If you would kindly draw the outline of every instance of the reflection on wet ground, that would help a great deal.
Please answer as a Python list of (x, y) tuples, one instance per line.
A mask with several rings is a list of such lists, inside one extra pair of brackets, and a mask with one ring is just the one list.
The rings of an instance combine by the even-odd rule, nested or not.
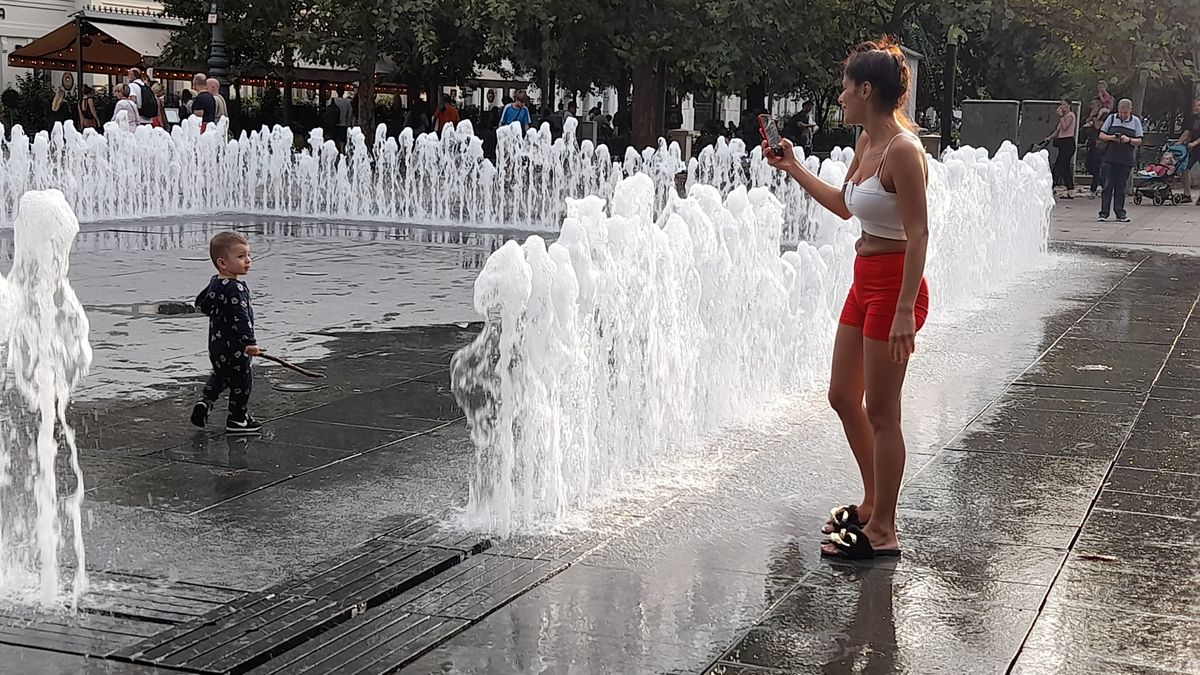
[(1194, 460), (1200, 425), (1200, 387), (1191, 375), (1200, 363), (1200, 327), (1190, 318), (1200, 289), (1200, 261), (1161, 255), (1068, 252), (1057, 270), (1018, 286), (996, 304), (924, 331), (905, 406), (909, 459), (901, 508), (902, 560), (839, 567), (818, 558), (819, 529), (830, 505), (856, 497), (855, 474), (838, 425), (819, 392), (794, 398), (712, 438), (699, 470), (676, 482), (648, 475), (573, 532), (495, 540), (456, 527), (473, 450), (448, 388), (448, 356), (473, 336), (477, 326), (407, 327), (370, 332), (327, 332), (324, 354), (312, 361), (332, 374), (322, 389), (288, 394), (269, 385), (297, 381), (281, 369), (265, 369), (254, 407), (270, 423), (262, 438), (237, 440), (186, 426), (191, 387), (165, 387), (154, 401), (113, 400), (84, 403), (74, 410), (88, 485), (86, 537), (96, 592), (78, 618), (37, 616), (11, 609), (0, 623), (0, 660), (24, 673), (119, 672), (440, 673), (999, 673), (1200, 672), (1200, 540), (1200, 476)]

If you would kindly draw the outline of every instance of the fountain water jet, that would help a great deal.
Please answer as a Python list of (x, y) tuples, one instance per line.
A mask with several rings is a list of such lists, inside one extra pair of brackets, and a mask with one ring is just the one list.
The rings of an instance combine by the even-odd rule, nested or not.
[[(69, 603), (74, 607), (87, 586), (80, 508), (85, 490), (74, 434), (65, 417), (69, 396), (90, 368), (92, 354), (88, 339), (89, 325), (82, 306), (68, 282), (69, 254), (80, 225), (60, 191), (29, 191), (22, 196), (15, 226), (13, 267), (6, 278), (0, 276), (0, 417), (0, 593), (47, 606), (61, 605), (60, 556), (69, 555), (75, 567)], [(60, 505), (58, 473), (68, 469), (75, 483)], [(69, 551), (62, 551), (65, 543), (62, 531), (64, 518), (71, 530)], [(66, 453), (60, 455), (60, 435)]]
[[(466, 521), (501, 535), (553, 525), (621, 490), (633, 473), (651, 473), (692, 460), (704, 435), (786, 394), (825, 385), (838, 312), (851, 280), (857, 225), (812, 208), (806, 213), (818, 247), (802, 240), (795, 250), (780, 254), (786, 215), (799, 207), (781, 202), (777, 195), (797, 197), (774, 175), (758, 171), (754, 156), (750, 178), (770, 186), (737, 185), (726, 194), (701, 180), (726, 180), (692, 167), (694, 181), (686, 198), (673, 197), (659, 211), (655, 180), (641, 173), (618, 184), (610, 203), (595, 197), (569, 201), (559, 240), (549, 246), (535, 235), (520, 245), (511, 240), (491, 256), (475, 283), (475, 307), (486, 323), (477, 341), (456, 353), (451, 367), (453, 389), (466, 415), (477, 454)], [(1051, 178), (1044, 154), (1018, 159), (1015, 148), (1007, 145), (993, 160), (968, 148), (930, 165), (931, 240), (927, 268), (936, 323), (1028, 271), (1047, 263)], [(849, 152), (840, 152), (815, 169), (835, 185), (845, 176)]]

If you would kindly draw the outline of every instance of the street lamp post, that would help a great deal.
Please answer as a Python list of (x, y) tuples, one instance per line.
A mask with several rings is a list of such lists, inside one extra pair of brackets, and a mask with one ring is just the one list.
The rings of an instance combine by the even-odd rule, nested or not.
[(210, 13), (207, 22), (212, 26), (211, 35), (210, 56), (208, 60), (209, 76), (218, 80), (220, 95), (228, 101), (228, 82), (226, 76), (226, 69), (228, 65), (228, 61), (226, 57), (223, 27), (220, 16), (218, 0), (213, 0)]

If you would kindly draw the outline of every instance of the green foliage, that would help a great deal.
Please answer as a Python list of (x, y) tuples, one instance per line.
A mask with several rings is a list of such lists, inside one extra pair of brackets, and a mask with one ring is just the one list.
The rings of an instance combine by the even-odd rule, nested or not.
[[(221, 0), (220, 8), (229, 64), (228, 71), (231, 79), (235, 79), (244, 72), (262, 71), (283, 65), (282, 56), (287, 48), (293, 48), (298, 39), (296, 25), (298, 19), (308, 11), (307, 0)], [(164, 9), (170, 14), (187, 22), (185, 26), (173, 32), (164, 57), (168, 62), (201, 66), (209, 59), (212, 27), (207, 23), (211, 3), (192, 0), (164, 0)]]
[[(362, 96), (359, 114), (364, 126), (372, 126), (374, 99), (371, 88), (377, 67), (387, 65), (389, 80), (406, 84), (415, 93), (468, 78), (477, 64), (497, 68), (507, 60), (516, 71), (576, 92), (609, 85), (624, 88), (635, 79), (660, 91), (738, 93), (749, 87), (778, 96), (797, 94), (816, 99), (818, 116), (836, 101), (846, 49), (856, 42), (890, 33), (924, 56), (918, 87), (918, 108), (940, 104), (947, 41), (952, 35), (961, 41), (957, 72), (958, 98), (1088, 98), (1098, 75), (1129, 83), (1141, 78), (1172, 88), (1200, 80), (1200, 3), (1196, 0), (932, 0), (638, 0), (521, 0), (466, 0), (435, 4), (424, 0), (222, 0), (231, 75), (251, 68), (279, 70), (285, 61), (302, 58), (358, 71)], [(204, 63), (208, 54), (207, 2), (165, 0), (166, 9), (190, 22), (173, 36), (168, 56), (180, 63)], [(398, 106), (388, 101), (381, 112), (388, 118)], [(264, 99), (260, 108), (274, 109), (275, 102)]]
[(262, 90), (258, 98), (258, 103), (259, 115), (264, 119), (268, 120), (277, 118), (281, 114), (282, 99), (280, 90), (273, 86)]
[(50, 109), (54, 96), (54, 89), (40, 72), (35, 71), (19, 76), (16, 80), (16, 90), (19, 97), (11, 110), (13, 124), (20, 124), (28, 135), (32, 135), (41, 130), (48, 130), (51, 126)]

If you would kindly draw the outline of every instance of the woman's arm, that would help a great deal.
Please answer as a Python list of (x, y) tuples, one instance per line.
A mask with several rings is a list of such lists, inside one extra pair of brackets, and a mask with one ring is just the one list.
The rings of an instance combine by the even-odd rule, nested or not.
[[(781, 140), (784, 158), (776, 158), (764, 140), (763, 152), (769, 164), (775, 168), (783, 170), (819, 203), (831, 212), (845, 220), (852, 217), (844, 199), (844, 186), (834, 186), (829, 184), (803, 166), (796, 158), (793, 150), (794, 146), (790, 140), (785, 138)], [(859, 157), (868, 140), (865, 132), (860, 135), (856, 148), (855, 156), (848, 170), (847, 177), (852, 176), (859, 165)]]
[(915, 306), (924, 273), (928, 241), (927, 174), (925, 150), (914, 142), (905, 139), (892, 146), (886, 168), (892, 177), (899, 204), (901, 219), (907, 239), (903, 277), (895, 316), (889, 340), (893, 359), (898, 363), (904, 362), (915, 350)]

